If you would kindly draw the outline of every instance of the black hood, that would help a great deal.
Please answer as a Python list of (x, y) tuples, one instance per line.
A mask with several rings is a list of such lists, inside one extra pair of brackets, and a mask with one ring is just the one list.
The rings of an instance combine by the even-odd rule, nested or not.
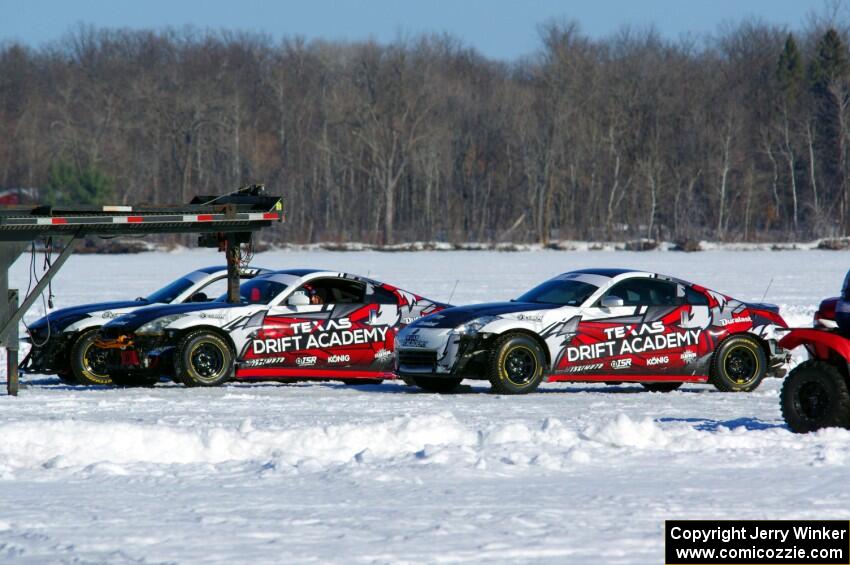
[(59, 309), (48, 314), (48, 315), (37, 320), (28, 326), (31, 331), (39, 331), (47, 327), (49, 320), (51, 331), (56, 332), (62, 331), (71, 324), (88, 316), (93, 313), (138, 306), (136, 307), (143, 307), (150, 303), (145, 300), (136, 300), (132, 301), (121, 301), (94, 303)]
[(217, 302), (207, 302), (187, 303), (172, 305), (151, 306), (138, 309), (133, 312), (115, 319), (103, 326), (104, 335), (122, 334), (134, 331), (146, 323), (161, 317), (176, 314), (186, 314), (198, 311), (231, 308), (245, 305), (236, 303)]
[(446, 328), (453, 328), (483, 316), (494, 316), (529, 311), (554, 309), (563, 306), (557, 304), (518, 302), (498, 302), (456, 307), (450, 308), (417, 320), (411, 326)]

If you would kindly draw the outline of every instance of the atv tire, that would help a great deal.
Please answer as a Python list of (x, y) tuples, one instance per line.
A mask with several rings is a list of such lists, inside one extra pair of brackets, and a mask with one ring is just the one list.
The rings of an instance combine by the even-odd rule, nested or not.
[(536, 390), (544, 378), (546, 363), (546, 356), (537, 341), (530, 336), (519, 333), (509, 333), (498, 338), (490, 352), (487, 373), (493, 392), (501, 394), (526, 394)]
[(186, 335), (179, 343), (175, 355), (175, 371), (177, 379), (185, 385), (190, 387), (199, 386), (205, 387), (218, 386), (234, 378), (234, 353), (230, 345), (220, 334), (207, 330), (197, 330)]
[(427, 392), (443, 394), (447, 394), (452, 392), (458, 387), (462, 380), (461, 378), (426, 377), (413, 377), (413, 381), (416, 386)]
[(846, 377), (832, 364), (818, 360), (809, 360), (795, 367), (783, 383), (780, 400), (783, 417), (793, 433), (806, 433), (828, 427), (850, 428), (850, 393)]
[(99, 327), (85, 331), (77, 337), (71, 348), (70, 359), (71, 372), (77, 385), (108, 385), (113, 383), (106, 368), (105, 361), (105, 352), (97, 348), (94, 343)]
[(647, 391), (651, 392), (655, 392), (664, 393), (671, 392), (679, 388), (683, 383), (681, 382), (647, 382), (641, 384)]
[(724, 340), (714, 353), (711, 363), (709, 382), (722, 392), (749, 392), (755, 390), (764, 378), (767, 371), (767, 359), (764, 349), (754, 338), (742, 335), (735, 335)]

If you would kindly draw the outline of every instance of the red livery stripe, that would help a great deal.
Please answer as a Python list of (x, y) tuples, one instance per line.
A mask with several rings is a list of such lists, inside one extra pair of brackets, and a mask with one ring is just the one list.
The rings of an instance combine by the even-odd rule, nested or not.
[(130, 223), (142, 223), (144, 219), (140, 216), (128, 216), (127, 218), (127, 222)]
[(376, 371), (350, 370), (334, 370), (312, 369), (284, 368), (245, 368), (236, 370), (236, 378), (263, 378), (267, 379), (284, 378), (320, 378), (329, 379), (371, 378), (392, 379), (396, 378), (393, 373)]
[(202, 215), (198, 215), (197, 217), (197, 221), (213, 221), (213, 215), (209, 214), (204, 214)]
[(685, 382), (700, 383), (707, 382), (708, 377), (703, 375), (690, 375), (644, 374), (640, 375), (632, 374), (585, 375), (579, 374), (558, 374), (549, 376), (547, 380), (549, 382), (567, 381), (576, 382), (674, 382)]
[(66, 218), (52, 218), (52, 219), (51, 223), (55, 225), (56, 224), (67, 224), (68, 222)]
[(274, 212), (268, 212), (263, 214), (263, 218), (266, 219), (278, 219), (278, 214)]

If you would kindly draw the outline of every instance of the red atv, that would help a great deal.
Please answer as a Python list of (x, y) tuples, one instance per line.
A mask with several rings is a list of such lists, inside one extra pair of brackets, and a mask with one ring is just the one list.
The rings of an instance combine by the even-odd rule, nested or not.
[(781, 406), (784, 419), (793, 432), (804, 433), (827, 427), (839, 427), (850, 428), (850, 392), (848, 367), (850, 363), (850, 291), (847, 274), (841, 296), (824, 300), (815, 314), (814, 329), (793, 329), (778, 344), (788, 351), (803, 344), (809, 353), (809, 359), (794, 368), (784, 382), (781, 394)]

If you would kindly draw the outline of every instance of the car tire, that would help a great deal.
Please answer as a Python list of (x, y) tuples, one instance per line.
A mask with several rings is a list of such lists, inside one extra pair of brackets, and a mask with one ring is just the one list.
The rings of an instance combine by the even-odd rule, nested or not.
[(113, 384), (119, 387), (129, 388), (134, 387), (152, 387), (159, 382), (159, 377), (147, 374), (143, 374), (124, 371), (112, 371), (110, 374)]
[(85, 385), (110, 385), (112, 381), (106, 369), (105, 362), (105, 352), (97, 348), (94, 343), (99, 328), (85, 330), (75, 340), (70, 351), (70, 366), (76, 384)]
[(361, 385), (377, 385), (382, 383), (384, 379), (361, 378), (359, 379), (343, 379), (342, 382), (346, 385), (354, 386)]
[(647, 382), (641, 384), (647, 391), (652, 392), (657, 392), (664, 393), (671, 392), (679, 388), (684, 383), (680, 382)]
[(415, 385), (424, 391), (433, 393), (446, 394), (453, 392), (461, 384), (462, 378), (425, 377), (413, 377), (412, 379)]
[(234, 375), (234, 354), (230, 345), (220, 334), (207, 330), (199, 330), (188, 334), (179, 342), (175, 355), (175, 369), (178, 380), (189, 387), (200, 386), (205, 387), (218, 386), (232, 379)]
[(755, 390), (760, 384), (766, 374), (767, 368), (767, 359), (764, 349), (753, 337), (737, 335), (728, 338), (722, 342), (713, 355), (710, 370), (710, 382), (719, 390), (723, 392), (749, 392)]
[(490, 352), (488, 367), (488, 376), (493, 392), (501, 394), (525, 394), (535, 391), (543, 380), (545, 374), (546, 360), (545, 354), (537, 341), (530, 336), (518, 333), (511, 333), (498, 338)]
[(785, 421), (792, 432), (805, 433), (828, 427), (850, 428), (850, 394), (846, 377), (835, 366), (821, 360), (809, 360), (795, 367), (784, 381), (780, 397), (781, 410)]

